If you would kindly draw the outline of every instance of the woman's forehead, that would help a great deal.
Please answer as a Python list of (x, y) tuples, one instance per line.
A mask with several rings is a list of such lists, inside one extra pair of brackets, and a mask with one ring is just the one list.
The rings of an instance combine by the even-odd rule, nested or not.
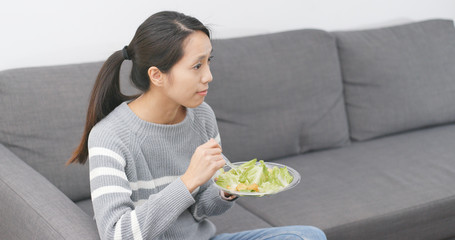
[(184, 43), (183, 48), (184, 54), (183, 58), (185, 58), (189, 60), (190, 61), (196, 61), (206, 57), (213, 51), (210, 39), (209, 38), (206, 34), (200, 31), (196, 31), (188, 36)]

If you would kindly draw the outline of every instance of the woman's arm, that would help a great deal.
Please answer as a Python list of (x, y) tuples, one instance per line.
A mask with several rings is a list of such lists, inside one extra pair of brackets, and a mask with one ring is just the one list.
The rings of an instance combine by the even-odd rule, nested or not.
[[(226, 194), (222, 193), (210, 180), (200, 187), (199, 193), (195, 196), (196, 202), (190, 209), (193, 216), (196, 220), (200, 221), (206, 217), (210, 216), (219, 215), (223, 213), (233, 206), (234, 202), (231, 200), (235, 200), (238, 196), (222, 196)], [(213, 111), (209, 105), (204, 102), (200, 107), (196, 115), (198, 119), (205, 127), (207, 138), (213, 139), (217, 142), (221, 150), (221, 141), (215, 115)], [(221, 153), (222, 157), (227, 160), (227, 158)]]
[[(151, 195), (145, 203), (140, 206), (135, 208), (131, 198), (132, 191), (127, 180), (123, 167), (118, 160), (106, 154), (101, 154), (89, 157), (91, 173), (90, 171), (92, 198), (96, 221), (100, 235), (102, 239), (134, 239), (138, 236), (146, 238), (153, 238), (158, 236), (167, 230), (183, 211), (196, 202), (180, 178), (171, 183), (159, 193)], [(90, 154), (91, 156), (94, 148), (90, 148)]]
[(235, 196), (225, 197), (223, 192), (218, 189), (214, 184), (209, 181), (203, 190), (195, 196), (196, 202), (190, 209), (193, 216), (197, 221), (200, 221), (207, 217), (219, 215), (225, 212), (233, 206), (235, 201), (238, 198)]

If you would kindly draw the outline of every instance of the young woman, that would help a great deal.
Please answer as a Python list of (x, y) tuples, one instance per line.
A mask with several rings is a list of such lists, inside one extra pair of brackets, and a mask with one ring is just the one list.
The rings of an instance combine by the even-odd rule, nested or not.
[[(180, 13), (167, 11), (154, 14), (141, 24), (129, 45), (111, 55), (101, 68), (91, 95), (84, 135), (69, 163), (84, 163), (89, 159), (91, 194), (97, 226), (102, 239), (254, 239), (325, 239), (324, 233), (317, 228), (302, 226), (263, 229), (238, 233), (215, 235), (215, 226), (205, 217), (222, 214), (230, 208), (238, 197), (219, 191), (209, 180), (225, 163), (215, 116), (209, 105), (204, 102), (212, 77), (209, 66), (212, 50), (209, 30), (198, 20)], [(119, 72), (123, 60), (132, 60), (131, 81), (143, 93), (139, 96), (129, 97), (122, 94), (119, 88)]]

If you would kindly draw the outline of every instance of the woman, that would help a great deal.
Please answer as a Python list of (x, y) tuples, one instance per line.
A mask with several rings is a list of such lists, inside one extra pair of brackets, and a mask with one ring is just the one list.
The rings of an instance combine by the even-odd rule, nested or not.
[[(219, 191), (209, 180), (225, 163), (214, 113), (208, 104), (204, 103), (212, 77), (209, 66), (212, 50), (209, 30), (198, 20), (180, 13), (166, 11), (154, 14), (140, 25), (130, 44), (109, 57), (99, 72), (91, 97), (84, 134), (80, 144), (68, 163), (85, 163), (89, 158), (91, 194), (97, 226), (102, 239), (253, 239), (260, 237), (283, 239), (287, 237), (325, 239), (324, 234), (318, 228), (300, 226), (264, 229), (232, 234), (215, 235), (215, 226), (205, 217), (222, 214), (230, 208), (238, 197)], [(123, 60), (132, 60), (131, 81), (143, 93), (139, 96), (129, 97), (121, 94), (119, 87), (119, 72)]]

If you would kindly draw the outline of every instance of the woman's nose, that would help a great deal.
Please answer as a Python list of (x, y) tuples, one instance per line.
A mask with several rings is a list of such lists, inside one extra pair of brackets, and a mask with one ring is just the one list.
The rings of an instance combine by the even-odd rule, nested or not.
[(210, 68), (207, 68), (207, 70), (204, 75), (202, 80), (204, 84), (205, 83), (208, 83), (212, 81), (213, 79), (213, 78)]

